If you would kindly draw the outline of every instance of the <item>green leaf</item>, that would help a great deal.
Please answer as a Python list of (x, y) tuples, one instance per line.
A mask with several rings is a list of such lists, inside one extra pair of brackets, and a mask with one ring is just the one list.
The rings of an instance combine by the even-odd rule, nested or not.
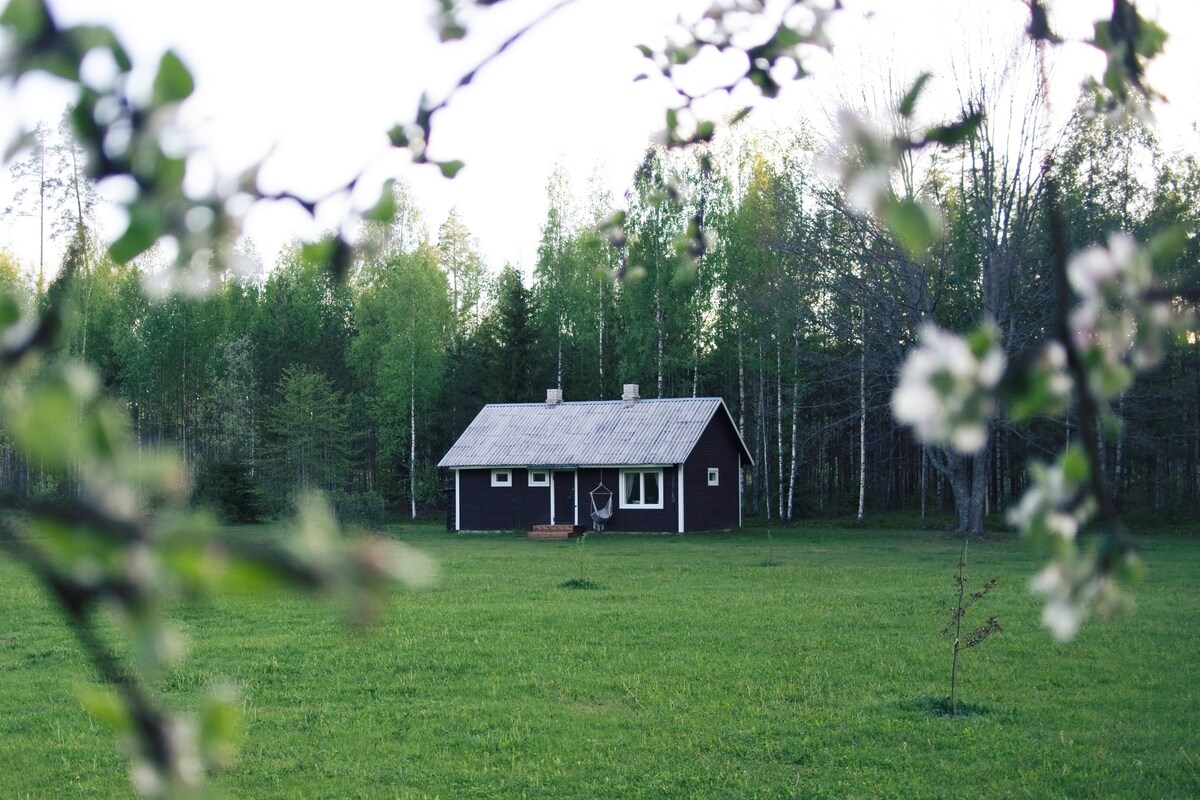
[(301, 249), (301, 257), (306, 263), (324, 268), (329, 275), (340, 281), (347, 277), (353, 256), (353, 249), (343, 236), (331, 234), (316, 242), (305, 244)]
[(1137, 53), (1142, 58), (1149, 59), (1161, 53), (1168, 37), (1166, 31), (1158, 25), (1143, 19), (1139, 14), (1138, 18), (1136, 47)]
[(751, 106), (747, 106), (742, 108), (731, 117), (729, 121), (729, 125), (734, 125), (747, 117), (753, 110)]
[(218, 766), (228, 765), (236, 757), (238, 740), (241, 732), (241, 716), (240, 707), (234, 690), (224, 687), (211, 690), (206, 698), (200, 714), (200, 746)]
[(165, 230), (165, 224), (160, 206), (144, 199), (139, 199), (128, 207), (130, 218), (125, 231), (109, 246), (109, 255), (116, 262), (122, 264), (128, 263), (152, 247)]
[(1101, 20), (1094, 23), (1094, 38), (1086, 42), (1107, 54), (1113, 47), (1113, 39), (1111, 35), (1111, 23), (1105, 20)]
[(1153, 237), (1148, 244), (1148, 249), (1152, 263), (1157, 271), (1162, 271), (1181, 254), (1186, 246), (1188, 238), (1187, 230), (1182, 225), (1175, 225), (1170, 227)]
[(378, 200), (364, 215), (367, 220), (382, 224), (386, 224), (392, 222), (395, 216), (396, 206), (394, 192), (394, 180), (389, 179), (385, 182)]
[(766, 99), (773, 99), (779, 94), (780, 87), (767, 70), (757, 67), (753, 67), (747, 73), (747, 77), (759, 90)]
[(637, 45), (636, 47), (644, 57), (648, 59), (652, 59), (654, 54), (653, 49), (648, 46), (644, 45)]
[(21, 312), (17, 299), (11, 294), (5, 292), (0, 297), (0, 328), (6, 328), (17, 322), (20, 318)]
[(983, 112), (973, 111), (958, 121), (947, 125), (939, 126), (929, 129), (925, 134), (926, 141), (937, 143), (947, 147), (954, 147), (969, 140), (976, 135), (984, 119)]
[(908, 199), (898, 200), (885, 201), (882, 213), (884, 220), (902, 247), (909, 256), (918, 260), (924, 258), (932, 244), (938, 239), (940, 225), (930, 210), (916, 201)]
[(42, 37), (44, 32), (53, 26), (53, 21), (43, 0), (10, 0), (0, 17), (0, 25), (9, 30), (20, 45), (32, 44)]
[(785, 23), (779, 26), (770, 41), (773, 46), (779, 50), (789, 50), (807, 41), (807, 38), (794, 27)]
[(182, 185), (186, 172), (186, 163), (184, 159), (178, 158), (170, 158), (160, 153), (161, 157), (156, 160), (154, 178), (160, 190), (173, 189)]
[(443, 176), (452, 180), (465, 165), (463, 161), (459, 160), (453, 160), (444, 162), (437, 162)]
[(698, 51), (698, 46), (692, 42), (688, 44), (669, 48), (667, 54), (671, 63), (677, 65), (683, 65), (689, 63)]
[(43, 461), (47, 467), (54, 469), (68, 466), (78, 456), (75, 417), (76, 404), (69, 388), (62, 382), (52, 382), (39, 387), (14, 410), (12, 415), (11, 430), (14, 439), (31, 459)]
[(91, 443), (94, 453), (110, 459), (119, 457), (127, 440), (126, 417), (117, 407), (107, 404), (100, 404), (85, 419), (87, 426), (85, 430)]
[(67, 32), (77, 53), (86, 53), (94, 49), (108, 50), (121, 73), (128, 73), (132, 68), (132, 63), (128, 54), (112, 30), (104, 26), (92, 25), (83, 25), (70, 28)]
[(85, 711), (99, 723), (118, 733), (126, 733), (131, 731), (133, 726), (133, 720), (126, 706), (114, 692), (91, 688), (82, 688), (77, 690), (77, 696)]
[(332, 237), (326, 237), (317, 241), (303, 244), (301, 248), (301, 258), (306, 264), (321, 265), (327, 263), (333, 251), (334, 247)]
[(986, 324), (975, 329), (969, 333), (967, 339), (969, 348), (973, 356), (977, 358), (983, 358), (995, 343), (996, 337), (994, 328)]
[(163, 562), (173, 577), (183, 588), (196, 593), (208, 591), (217, 586), (223, 574), (225, 565), (224, 559), (219, 557), (217, 548), (208, 546), (198, 540), (170, 546), (163, 554)]
[(410, 143), (406, 130), (406, 126), (400, 125), (395, 125), (388, 131), (388, 137), (390, 142), (393, 147), (401, 148), (408, 147)]
[(439, 27), (439, 39), (442, 44), (463, 39), (467, 33), (466, 28), (456, 21), (452, 20), (447, 20)]
[(1080, 485), (1087, 481), (1090, 473), (1089, 461), (1083, 450), (1077, 447), (1070, 447), (1062, 454), (1062, 468), (1064, 477), (1075, 484)]
[(155, 106), (179, 102), (190, 96), (194, 90), (194, 80), (189, 70), (180, 58), (172, 51), (167, 51), (161, 58), (153, 86), (153, 102)]
[(932, 76), (930, 72), (923, 72), (917, 77), (912, 86), (906, 93), (902, 99), (898, 107), (899, 113), (905, 118), (909, 118), (913, 115), (917, 101), (926, 84)]

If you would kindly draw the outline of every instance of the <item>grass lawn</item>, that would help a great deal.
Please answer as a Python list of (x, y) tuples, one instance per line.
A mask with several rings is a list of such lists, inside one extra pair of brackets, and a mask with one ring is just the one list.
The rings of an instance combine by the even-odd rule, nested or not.
[[(597, 536), (576, 542), (529, 542), (511, 535), (457, 536), (432, 527), (389, 530), (437, 557), (442, 575), (434, 589), (398, 595), (385, 621), (366, 637), (349, 635), (330, 607), (279, 594), (229, 597), (179, 614), (194, 646), (186, 667), (160, 684), (175, 702), (188, 702), (199, 687), (221, 678), (234, 682), (243, 697), (247, 735), (239, 765), (216, 782), (231, 797), (563, 798), (1200, 797), (1200, 538), (1156, 536), (1143, 540), (1148, 576), (1135, 589), (1139, 611), (1131, 618), (1088, 624), (1073, 644), (1055, 644), (1039, 623), (1040, 606), (1026, 589), (1039, 558), (1007, 536), (971, 544), (969, 588), (994, 575), (1000, 583), (967, 620), (996, 614), (1007, 632), (964, 654), (960, 693), (967, 712), (951, 719), (936, 710), (949, 691), (950, 641), (938, 633), (949, 616), (959, 541), (945, 534), (903, 531), (809, 530), (712, 536)], [(0, 648), (0, 797), (129, 797), (123, 761), (111, 737), (90, 722), (71, 693), (85, 670), (55, 611), (29, 579), (8, 562), (0, 562), (0, 601), (6, 621)], [(572, 591), (563, 582), (588, 577), (601, 588)]]

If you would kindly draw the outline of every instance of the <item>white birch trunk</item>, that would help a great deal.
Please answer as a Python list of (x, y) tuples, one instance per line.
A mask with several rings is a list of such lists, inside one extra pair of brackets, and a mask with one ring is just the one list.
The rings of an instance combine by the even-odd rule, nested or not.
[(794, 502), (795, 486), (798, 468), (798, 447), (797, 447), (799, 391), (798, 337), (798, 331), (795, 331), (793, 341), (793, 362), (795, 370), (793, 384), (791, 414), (791, 447), (786, 520), (790, 522), (794, 517)]
[(759, 356), (758, 419), (759, 436), (761, 444), (761, 458), (762, 494), (766, 519), (771, 520), (770, 472), (769, 465), (769, 436), (768, 431), (765, 374), (763, 367), (764, 358), (762, 341), (758, 345)]
[(416, 492), (415, 447), (416, 441), (415, 428), (415, 364), (412, 376), (413, 381), (410, 385), (410, 518), (415, 520), (417, 516), (416, 501)]
[(865, 516), (866, 450), (866, 408), (865, 385), (865, 308), (862, 314), (862, 337), (860, 355), (860, 408), (859, 455), (860, 459), (859, 480), (859, 491), (857, 515), (857, 521), (861, 523)]
[(746, 435), (745, 426), (745, 405), (746, 401), (745, 382), (745, 373), (742, 338), (739, 332), (738, 341), (738, 376), (739, 398), (739, 409), (738, 426), (739, 432), (744, 439)]
[(778, 498), (778, 516), (781, 521), (785, 518), (785, 500), (783, 495), (784, 479), (784, 461), (783, 410), (782, 406), (783, 400), (781, 360), (781, 345), (777, 335), (776, 340), (776, 380), (777, 454), (777, 476)]
[(663, 329), (663, 316), (660, 297), (656, 289), (655, 296), (655, 317), (657, 332), (657, 398), (663, 398), (663, 356), (664, 352)]
[[(604, 384), (604, 296), (605, 284), (603, 280), (600, 281), (600, 302), (598, 308), (597, 318), (598, 322), (598, 339), (599, 353), (598, 364), (599, 384), (601, 395), (603, 398)], [(561, 389), (561, 379), (559, 388)]]

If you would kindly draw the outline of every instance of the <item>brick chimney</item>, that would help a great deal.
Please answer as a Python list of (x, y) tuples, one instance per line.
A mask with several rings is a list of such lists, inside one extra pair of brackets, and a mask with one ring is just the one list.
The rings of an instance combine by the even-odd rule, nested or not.
[(639, 384), (623, 384), (623, 390), (622, 399), (626, 407), (632, 406), (640, 399), (639, 394)]
[(547, 406), (555, 406), (563, 402), (563, 394), (561, 389), (547, 389), (547, 393), (545, 402)]

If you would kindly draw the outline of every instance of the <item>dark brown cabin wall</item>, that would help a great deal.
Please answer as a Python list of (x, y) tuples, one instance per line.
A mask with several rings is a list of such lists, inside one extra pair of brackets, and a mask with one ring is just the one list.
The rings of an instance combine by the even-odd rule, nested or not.
[[(684, 465), (685, 507), (685, 527), (687, 531), (717, 530), (739, 527), (739, 482), (740, 448), (735, 432), (725, 413), (717, 413), (708, 425)], [(719, 485), (711, 488), (707, 483), (707, 471), (712, 466), (719, 470)]]
[(678, 528), (677, 494), (678, 490), (677, 472), (675, 467), (663, 467), (663, 509), (624, 509), (620, 507), (620, 467), (606, 467), (602, 468), (581, 468), (579, 472), (580, 524), (591, 530), (591, 503), (590, 494), (599, 484), (602, 478), (607, 489), (613, 492), (614, 515), (605, 526), (605, 532), (675, 532)]
[(509, 530), (525, 530), (535, 524), (548, 524), (550, 507), (549, 487), (528, 487), (528, 470), (514, 467), (512, 487), (491, 487), (491, 469), (464, 469), (459, 471), (459, 529), (466, 531)]

